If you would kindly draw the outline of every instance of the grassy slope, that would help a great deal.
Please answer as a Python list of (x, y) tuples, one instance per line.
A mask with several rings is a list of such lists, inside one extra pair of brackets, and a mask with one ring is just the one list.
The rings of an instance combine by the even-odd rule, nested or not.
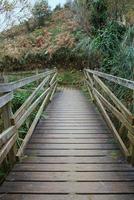
[[(62, 48), (73, 48), (75, 45), (75, 41), (74, 32), (77, 28), (78, 27), (77, 23), (73, 20), (73, 14), (70, 10), (66, 8), (62, 9), (53, 13), (50, 21), (47, 21), (45, 27), (35, 28), (32, 32), (28, 32), (26, 29), (25, 25), (16, 26), (14, 27), (10, 30), (6, 32), (4, 36), (5, 38), (0, 44), (0, 61), (1, 65), (7, 65), (12, 67), (12, 64), (21, 65), (22, 63), (22, 66), (27, 65), (31, 65), (31, 67), (37, 66), (38, 63), (38, 67), (39, 66), (45, 63), (45, 61), (50, 61), (53, 55)], [(17, 68), (19, 68), (18, 65)]]

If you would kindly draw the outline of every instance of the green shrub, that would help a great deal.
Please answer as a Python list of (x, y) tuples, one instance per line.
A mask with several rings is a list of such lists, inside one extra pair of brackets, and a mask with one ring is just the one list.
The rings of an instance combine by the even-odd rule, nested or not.
[(12, 102), (13, 108), (12, 106), (13, 112), (14, 112), (18, 110), (22, 104), (23, 104), (30, 94), (30, 92), (28, 91), (18, 91), (20, 92), (16, 92), (14, 95), (14, 97)]
[(36, 2), (33, 9), (32, 10), (33, 15), (36, 20), (37, 20), (38, 26), (43, 26), (45, 24), (45, 20), (48, 20), (50, 16), (50, 9), (48, 5), (48, 2), (45, 0), (40, 0)]
[(83, 78), (83, 73), (80, 71), (74, 69), (70, 70), (72, 69), (68, 70), (59, 70), (58, 78), (58, 82), (60, 85), (61, 86), (65, 86), (69, 87), (67, 86), (76, 87), (81, 87), (83, 84), (84, 76)]

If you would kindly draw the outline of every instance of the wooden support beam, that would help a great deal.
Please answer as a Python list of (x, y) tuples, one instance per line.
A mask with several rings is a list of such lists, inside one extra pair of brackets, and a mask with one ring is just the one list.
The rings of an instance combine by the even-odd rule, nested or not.
[(116, 108), (107, 101), (95, 88), (94, 90), (95, 94), (97, 95), (100, 100), (105, 106), (107, 109), (111, 111), (116, 118), (118, 118), (119, 122), (120, 120), (124, 126), (129, 130), (131, 134), (134, 134), (134, 127), (132, 127), (132, 126), (123, 115), (123, 114), (119, 112)]
[(16, 125), (17, 129), (22, 125), (29, 116), (31, 113), (38, 105), (48, 93), (50, 89), (49, 87), (48, 89), (47, 89), (43, 92), (41, 96), (38, 97), (35, 101), (25, 112), (21, 118), (17, 121), (16, 120)]
[(110, 90), (96, 75), (93, 75), (94, 79), (99, 85), (105, 93), (106, 94), (108, 95), (108, 99), (109, 97), (113, 102), (116, 108), (117, 107), (120, 111), (121, 112), (122, 112), (124, 116), (127, 116), (125, 117), (129, 120), (128, 121), (132, 122), (132, 119), (133, 117), (131, 113), (121, 102)]
[(44, 86), (49, 80), (50, 76), (47, 76), (40, 84), (28, 98), (23, 104), (16, 112), (13, 117), (15, 121), (18, 121), (20, 118), (28, 108), (31, 104), (32, 102), (35, 98), (37, 94)]
[(55, 80), (57, 76), (57, 73), (55, 73), (51, 80), (49, 84), (49, 86), (51, 86)]
[(36, 125), (37, 124), (40, 117), (47, 102), (48, 98), (50, 95), (50, 90), (49, 92), (46, 96), (36, 115), (34, 121), (33, 121), (31, 126), (30, 127), (30, 128), (27, 133), (18, 151), (16, 156), (20, 159), (20, 158), (23, 154), (25, 148), (28, 142), (32, 135)]
[(134, 136), (132, 134), (128, 134), (128, 137), (130, 142), (131, 148), (131, 153), (130, 151), (131, 155), (131, 162), (134, 167)]
[(52, 101), (54, 95), (57, 88), (57, 82), (54, 87), (50, 97), (50, 101)]
[(130, 158), (130, 154), (128, 150), (122, 140), (120, 136), (119, 135), (119, 134), (113, 124), (104, 107), (99, 99), (95, 93), (94, 95), (99, 108), (100, 109), (103, 116), (107, 123), (109, 127), (112, 131), (116, 140), (118, 143), (123, 153), (126, 157), (128, 159)]

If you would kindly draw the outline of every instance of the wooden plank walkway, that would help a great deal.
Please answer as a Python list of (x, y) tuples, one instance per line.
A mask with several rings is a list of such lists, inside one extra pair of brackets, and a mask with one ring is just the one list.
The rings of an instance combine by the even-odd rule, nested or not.
[(52, 103), (48, 106), (47, 111), (43, 114), (25, 151), (25, 157), (21, 163), (16, 164), (12, 171), (7, 178), (0, 190), (0, 199), (3, 200), (130, 200), (134, 199), (134, 168), (126, 163), (121, 154), (119, 148), (102, 118), (93, 104), (89, 102), (79, 90), (71, 89), (64, 89), (57, 93)]

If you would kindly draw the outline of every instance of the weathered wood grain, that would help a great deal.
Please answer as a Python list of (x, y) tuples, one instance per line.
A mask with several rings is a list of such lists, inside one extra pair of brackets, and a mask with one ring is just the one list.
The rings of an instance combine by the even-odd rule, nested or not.
[(28, 143), (24, 152), (25, 154), (20, 163), (16, 164), (4, 183), (0, 189), (0, 198), (3, 200), (60, 200), (114, 200), (129, 200), (134, 198), (134, 168), (127, 164), (118, 147), (111, 132), (96, 109), (85, 98), (78, 90), (72, 89), (63, 89), (55, 95), (54, 99), (43, 114), (32, 135)]
[(55, 182), (5, 182), (0, 190), (1, 193), (6, 193), (8, 188), (8, 193), (12, 194), (16, 193), (20, 194), (24, 193), (25, 194), (54, 194), (68, 194), (72, 193), (79, 194), (107, 194), (111, 193), (116, 194), (123, 194), (121, 193), (128, 194), (134, 194), (134, 186), (132, 182), (108, 182), (110, 183), (104, 182), (58, 182), (59, 183)]
[(118, 77), (108, 74), (100, 72), (87, 69), (85, 70), (90, 73), (103, 78), (109, 81), (111, 81), (120, 85), (128, 88), (134, 90), (134, 81), (129, 80)]
[(0, 97), (0, 108), (2, 108), (4, 106), (13, 99), (13, 93), (12, 92), (7, 94), (6, 94)]
[(110, 195), (112, 194), (106, 195), (101, 195), (103, 194), (96, 195), (92, 194), (84, 195), (86, 194), (80, 195), (76, 194), (56, 195), (57, 194), (52, 195), (48, 195), (42, 194), (38, 195), (38, 194), (33, 195), (29, 194), (2, 194), (4, 195), (0, 195), (0, 199), (3, 200), (38, 200), (36, 199), (41, 200), (131, 200), (133, 199), (133, 195), (131, 194), (120, 194)]

